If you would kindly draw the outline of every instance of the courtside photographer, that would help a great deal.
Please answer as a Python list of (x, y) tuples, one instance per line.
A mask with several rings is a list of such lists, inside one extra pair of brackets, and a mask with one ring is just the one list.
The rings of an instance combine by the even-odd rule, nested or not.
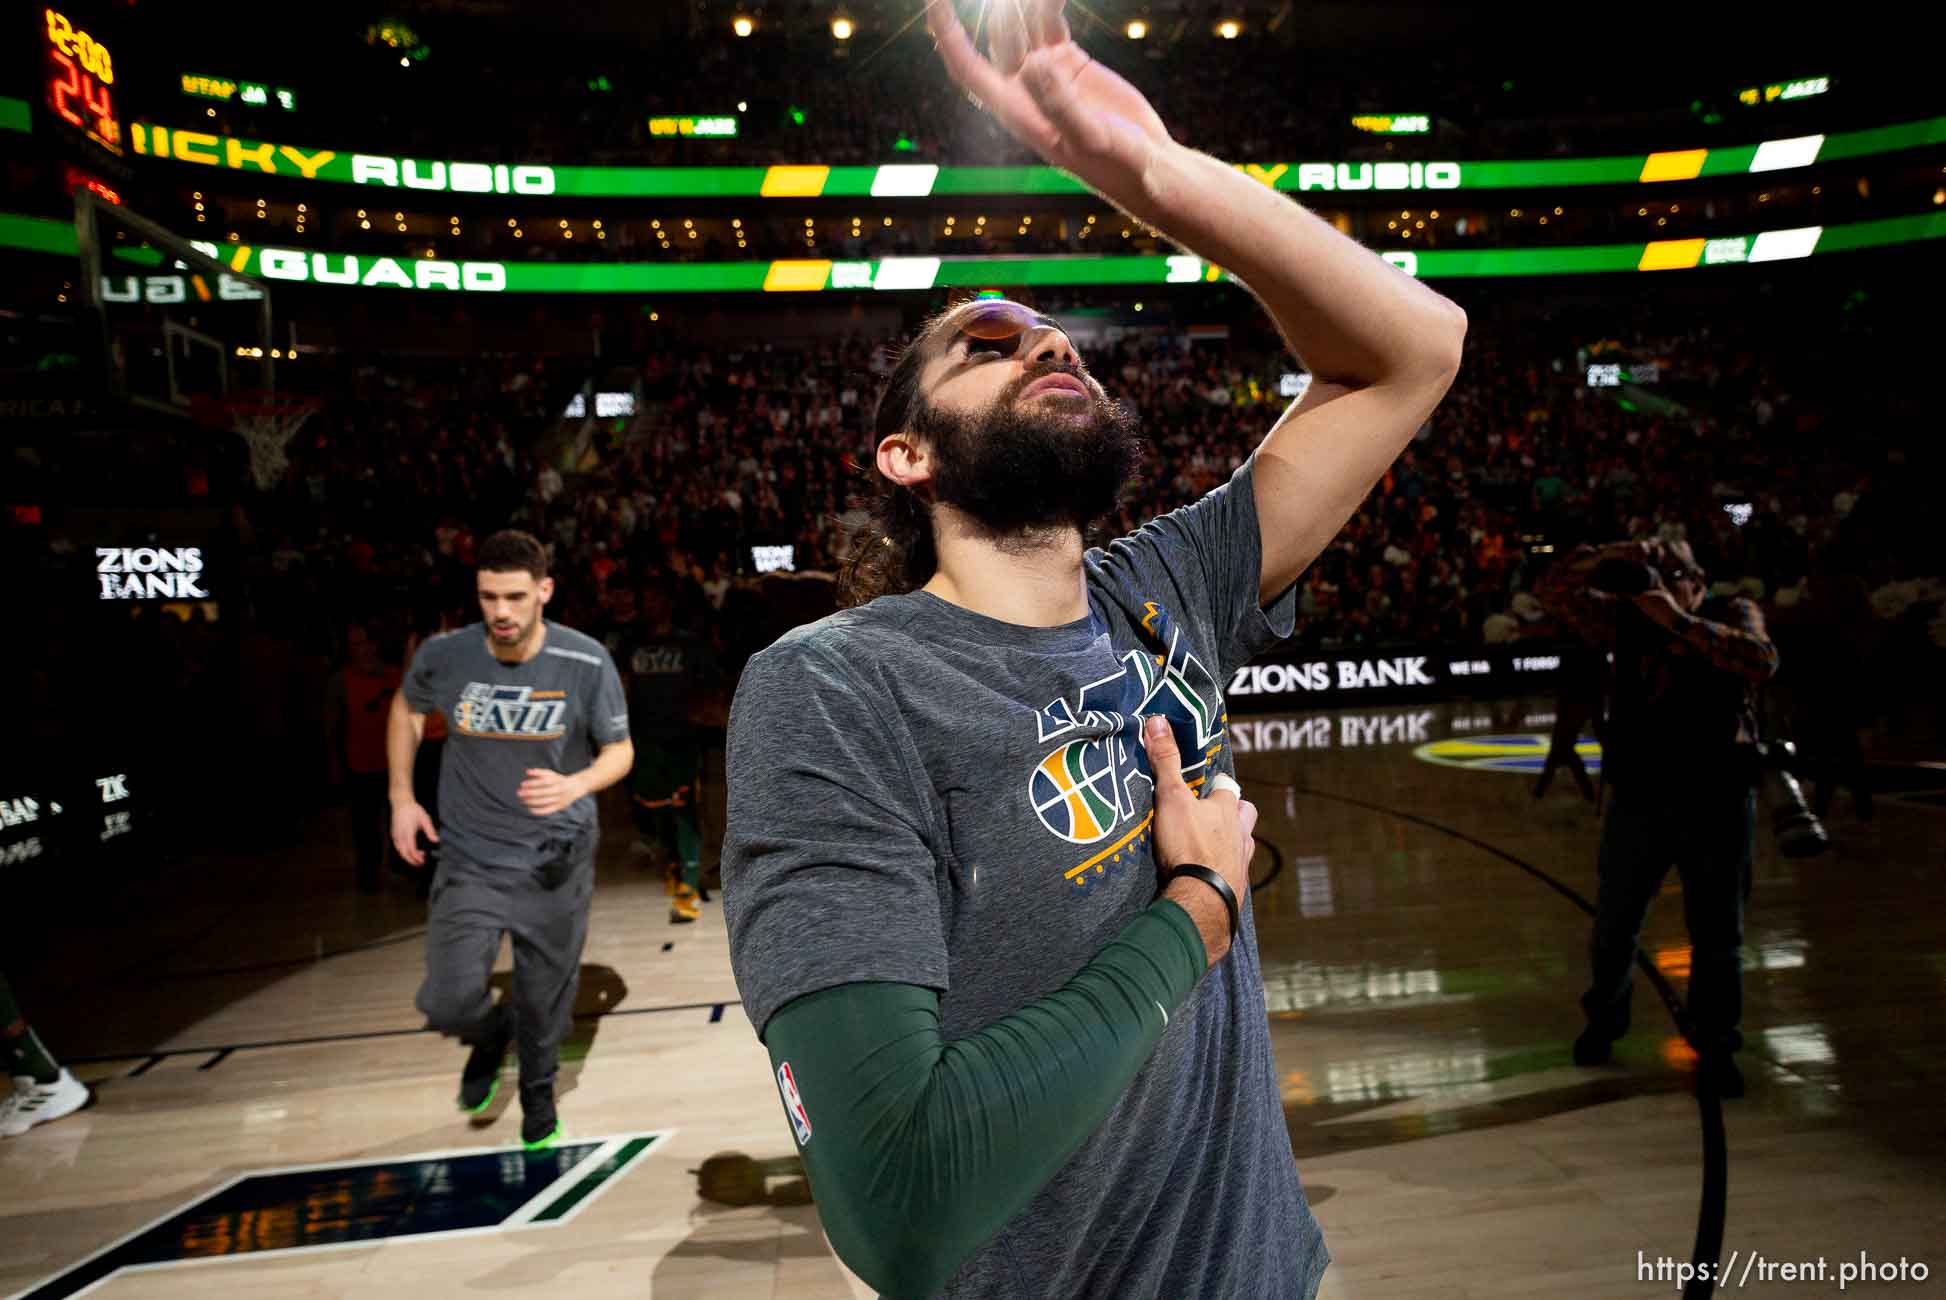
[(1628, 1027), (1634, 958), (1646, 913), (1672, 864), (1679, 872), (1692, 953), (1687, 996), (1703, 1082), (1725, 1096), (1741, 1096), (1745, 1084), (1731, 1056), (1742, 1045), (1740, 948), (1750, 875), (1759, 773), (1758, 690), (1778, 669), (1778, 657), (1759, 607), (1746, 597), (1709, 597), (1704, 574), (1687, 542), (1651, 540), (1579, 548), (1547, 574), (1536, 591), (1545, 605), (1589, 641), (1613, 655), (1613, 690), (1603, 756), (1604, 779), (1611, 787), (1599, 851), (1599, 891), (1592, 945), (1592, 979), (1581, 1001), (1589, 1022), (1573, 1046), (1577, 1065), (1603, 1064)]

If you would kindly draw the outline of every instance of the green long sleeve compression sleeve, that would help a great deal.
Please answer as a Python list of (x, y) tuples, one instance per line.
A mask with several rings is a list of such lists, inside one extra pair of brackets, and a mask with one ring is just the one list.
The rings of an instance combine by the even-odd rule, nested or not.
[(944, 1040), (936, 991), (908, 984), (852, 982), (794, 999), (772, 1017), (764, 1036), (774, 1069), (797, 1089), (811, 1133), (801, 1150), (824, 1228), (838, 1254), (853, 1271), (888, 1297), (926, 1297), (940, 1290), (968, 1256), (1024, 1207), (1104, 1120), (1155, 1046), (1169, 1019), (1206, 968), (1206, 950), (1191, 918), (1174, 902), (1157, 899), (1064, 986), (962, 1039)]

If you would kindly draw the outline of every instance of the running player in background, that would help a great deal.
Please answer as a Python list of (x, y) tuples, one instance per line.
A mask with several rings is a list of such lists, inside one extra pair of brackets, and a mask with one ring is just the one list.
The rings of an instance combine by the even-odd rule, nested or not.
[[(508, 529), (487, 539), (478, 552), (477, 592), (485, 620), (429, 640), (420, 647), (391, 709), (388, 743), (394, 845), (409, 864), (424, 865), (421, 836), (443, 848), (428, 915), (426, 978), (415, 1001), (433, 1027), (471, 1046), (459, 1093), (460, 1108), (477, 1113), (492, 1102), (508, 1044), (518, 1044), (523, 1141), (531, 1150), (550, 1145), (560, 1134), (554, 1096), (559, 1046), (570, 1028), (593, 887), (599, 827), (594, 794), (625, 777), (633, 761), (625, 699), (615, 665), (600, 643), (541, 616), (554, 590), (544, 548), (529, 534)], [(435, 709), (447, 715), (451, 731), (439, 786), (442, 821), (437, 827), (412, 793), (414, 758), (426, 715)], [(495, 1003), (488, 984), (503, 932), (513, 935), (514, 967), (511, 1003)]]
[(693, 720), (712, 660), (706, 641), (675, 628), (673, 598), (664, 587), (645, 586), (640, 601), (641, 618), (620, 648), (619, 658), (625, 672), (636, 760), (631, 779), (632, 807), (642, 850), (661, 856), (667, 876), (671, 923), (695, 922), (708, 895), (700, 878), (702, 839), (699, 808), (704, 738)]

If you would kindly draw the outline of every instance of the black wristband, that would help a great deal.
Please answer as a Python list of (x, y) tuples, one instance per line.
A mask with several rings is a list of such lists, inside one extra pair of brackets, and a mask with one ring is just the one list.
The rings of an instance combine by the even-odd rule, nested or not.
[(1215, 870), (1200, 864), (1181, 864), (1167, 872), (1165, 884), (1181, 877), (1188, 876), (1199, 880), (1213, 888), (1221, 897), (1228, 912), (1231, 941), (1235, 941), (1239, 929), (1240, 919), (1238, 898), (1230, 884)]

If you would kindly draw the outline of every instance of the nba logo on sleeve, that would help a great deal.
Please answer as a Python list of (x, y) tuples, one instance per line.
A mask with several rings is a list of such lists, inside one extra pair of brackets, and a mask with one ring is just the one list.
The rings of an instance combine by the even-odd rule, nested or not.
[(778, 1067), (777, 1078), (781, 1093), (795, 1130), (797, 1141), (800, 1147), (807, 1145), (812, 1135), (811, 1125), (788, 1061)]

